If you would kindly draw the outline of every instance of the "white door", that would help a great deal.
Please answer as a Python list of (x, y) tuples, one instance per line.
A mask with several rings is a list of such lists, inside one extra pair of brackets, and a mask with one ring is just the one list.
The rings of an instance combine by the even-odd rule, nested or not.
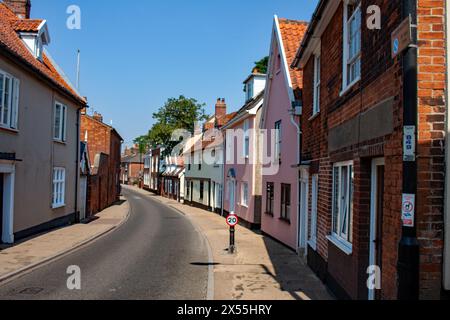
[[(382, 264), (381, 266), (382, 234), (382, 224), (384, 196), (384, 168), (385, 162), (383, 158), (372, 160), (371, 185), (371, 204), (370, 227), (370, 237), (369, 260), (370, 272), (381, 272)], [(376, 288), (369, 288), (369, 300), (374, 300), (378, 298)], [(377, 274), (378, 278), (373, 279), (379, 286), (381, 283), (381, 274)]]
[(82, 176), (81, 178), (80, 176), (80, 219), (81, 221), (85, 219), (86, 219), (86, 215), (87, 195), (87, 178), (86, 176)]
[(304, 254), (306, 255), (307, 251), (306, 249), (308, 236), (308, 213), (309, 205), (308, 207), (309, 193), (309, 174), (306, 169), (301, 171), (301, 176), (299, 185), (300, 189), (300, 197), (299, 216), (298, 221), (299, 219), (298, 228), (298, 246), (300, 250), (304, 250)]

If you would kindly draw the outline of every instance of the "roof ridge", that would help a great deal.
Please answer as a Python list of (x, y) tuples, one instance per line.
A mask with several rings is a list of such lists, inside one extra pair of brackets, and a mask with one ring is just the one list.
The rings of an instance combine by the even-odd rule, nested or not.
[(309, 22), (305, 20), (297, 20), (285, 18), (278, 18), (278, 20), (284, 22), (288, 22), (298, 24), (305, 25), (309, 25)]

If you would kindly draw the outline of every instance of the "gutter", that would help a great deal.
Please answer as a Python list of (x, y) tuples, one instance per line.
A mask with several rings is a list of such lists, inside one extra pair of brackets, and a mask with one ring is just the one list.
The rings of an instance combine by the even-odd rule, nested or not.
[[(419, 278), (420, 252), (419, 243), (417, 237), (417, 221), (414, 226), (402, 227), (402, 235), (398, 250), (398, 262), (397, 266), (398, 278), (398, 300), (419, 300)], [(415, 126), (415, 136), (417, 137), (418, 115), (418, 61), (417, 32), (417, 27), (412, 27), (412, 31), (413, 45), (406, 49), (402, 55), (403, 73), (403, 126)], [(403, 194), (417, 195), (417, 160), (409, 162), (403, 161)], [(402, 17), (405, 19), (410, 16), (413, 25), (417, 25), (417, 0), (402, 0)]]
[(304, 52), (308, 46), (311, 39), (314, 31), (321, 18), (321, 16), (329, 0), (321, 0), (314, 12), (307, 30), (301, 44), (299, 49), (291, 65), (292, 68), (297, 68), (302, 56), (303, 56)]

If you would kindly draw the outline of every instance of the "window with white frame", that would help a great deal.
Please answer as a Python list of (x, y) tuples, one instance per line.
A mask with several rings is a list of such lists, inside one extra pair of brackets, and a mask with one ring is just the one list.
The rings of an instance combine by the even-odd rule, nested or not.
[(274, 149), (275, 155), (275, 161), (281, 163), (281, 155), (282, 135), (282, 123), (283, 122), (279, 121), (275, 123), (275, 151)]
[(312, 176), (312, 192), (311, 207), (310, 228), (310, 238), (309, 240), (311, 245), (315, 250), (317, 239), (317, 216), (318, 202), (319, 180), (319, 176), (316, 174)]
[(19, 99), (19, 95), (20, 81), (12, 76), (1, 70), (0, 71), (0, 127), (3, 127), (11, 129), (17, 129), (18, 117)]
[(254, 92), (253, 83), (251, 82), (249, 82), (247, 83), (245, 89), (246, 87), (246, 101), (249, 101), (253, 99)]
[(332, 231), (333, 237), (335, 237), (345, 245), (350, 247), (353, 240), (352, 237), (353, 213), (353, 183), (354, 177), (353, 166), (353, 162), (345, 162), (341, 163), (335, 164), (333, 168), (333, 198), (332, 221)]
[(66, 125), (67, 111), (67, 107), (64, 105), (58, 102), (56, 102), (54, 108), (54, 139), (58, 141), (64, 142), (66, 139)]
[(249, 187), (247, 182), (243, 182), (241, 186), (241, 205), (248, 207), (249, 197)]
[(320, 95), (321, 75), (321, 59), (320, 55), (315, 55), (314, 58), (314, 90), (313, 115), (319, 114), (320, 110)]
[(290, 208), (291, 210), (291, 185), (289, 184), (281, 184), (281, 213), (280, 218), (287, 221), (290, 221), (291, 215)]
[(344, 46), (344, 59), (343, 82), (343, 88), (344, 90), (349, 87), (360, 79), (361, 71), (361, 0), (346, 0), (344, 7), (344, 28), (343, 32)]
[(54, 168), (53, 173), (53, 195), (52, 204), (53, 208), (56, 208), (61, 207), (65, 205), (65, 169), (63, 168)]
[(249, 125), (249, 121), (248, 119), (244, 121), (243, 129), (244, 131), (244, 137), (243, 150), (243, 154), (244, 158), (248, 158), (249, 157), (250, 147), (250, 134)]

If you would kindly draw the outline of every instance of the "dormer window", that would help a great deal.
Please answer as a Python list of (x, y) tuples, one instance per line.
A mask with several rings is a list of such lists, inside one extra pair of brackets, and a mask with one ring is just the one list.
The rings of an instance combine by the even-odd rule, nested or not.
[(16, 22), (14, 26), (15, 31), (18, 32), (21, 38), (28, 48), (32, 53), (34, 57), (42, 61), (43, 56), (44, 46), (50, 44), (50, 39), (46, 21), (45, 20), (41, 20), (23, 19)]

